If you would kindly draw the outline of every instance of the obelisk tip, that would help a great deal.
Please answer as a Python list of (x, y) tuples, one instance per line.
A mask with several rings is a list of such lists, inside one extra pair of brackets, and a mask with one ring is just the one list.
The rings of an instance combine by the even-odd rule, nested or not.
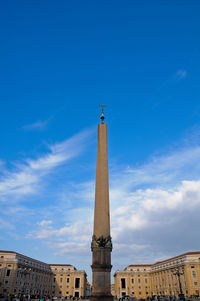
[(101, 117), (100, 118), (102, 122), (100, 123), (104, 123), (105, 116), (104, 115), (104, 107), (107, 107), (104, 105), (100, 105), (98, 106), (102, 108), (101, 115)]

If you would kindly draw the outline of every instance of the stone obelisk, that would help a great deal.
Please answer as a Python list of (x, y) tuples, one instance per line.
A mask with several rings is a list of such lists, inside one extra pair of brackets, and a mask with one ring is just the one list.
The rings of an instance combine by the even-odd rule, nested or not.
[(94, 220), (94, 227), (92, 241), (91, 245), (92, 255), (92, 295), (90, 298), (91, 301), (112, 301), (113, 297), (111, 294), (111, 289), (110, 274), (112, 266), (111, 263), (111, 259), (112, 243), (110, 233), (110, 224), (109, 201), (109, 189), (108, 166), (107, 136), (107, 126), (104, 122), (104, 110), (102, 105), (101, 123), (98, 126), (98, 137), (97, 152), (96, 175), (95, 197)]

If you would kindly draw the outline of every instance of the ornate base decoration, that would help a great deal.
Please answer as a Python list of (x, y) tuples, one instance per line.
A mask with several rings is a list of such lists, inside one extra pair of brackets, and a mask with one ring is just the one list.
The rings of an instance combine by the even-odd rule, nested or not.
[(97, 239), (96, 235), (93, 235), (91, 245), (91, 249), (93, 250), (95, 248), (107, 248), (112, 250), (112, 241), (111, 236), (103, 237), (103, 235), (98, 238)]

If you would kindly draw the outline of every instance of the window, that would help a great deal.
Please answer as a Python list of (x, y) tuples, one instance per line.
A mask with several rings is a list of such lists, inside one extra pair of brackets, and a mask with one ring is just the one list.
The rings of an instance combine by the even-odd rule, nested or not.
[(147, 278), (145, 278), (145, 284), (149, 283), (148, 282)]
[(198, 284), (198, 282), (194, 282), (194, 285), (197, 286)]
[(62, 283), (63, 278), (60, 278), (60, 282)]
[(67, 296), (69, 293), (67, 290), (66, 292)]
[(75, 278), (75, 288), (80, 288), (80, 278)]
[(67, 278), (67, 283), (69, 283), (69, 278)]
[(139, 277), (138, 279), (138, 283), (141, 283), (141, 279)]
[(53, 282), (55, 283), (56, 282), (56, 278), (54, 276)]
[(192, 274), (193, 278), (196, 278), (196, 271), (192, 271)]
[(125, 278), (121, 278), (121, 288), (126, 288), (126, 283)]
[(141, 286), (137, 287), (140, 289), (141, 289)]
[(132, 278), (131, 281), (131, 283), (134, 283), (134, 278)]
[(191, 266), (191, 268), (194, 268), (194, 266)]
[(62, 288), (62, 285), (59, 287)]
[(139, 292), (139, 295), (141, 295), (141, 292)]
[(11, 270), (7, 269), (6, 274), (7, 277), (11, 275), (10, 274)]

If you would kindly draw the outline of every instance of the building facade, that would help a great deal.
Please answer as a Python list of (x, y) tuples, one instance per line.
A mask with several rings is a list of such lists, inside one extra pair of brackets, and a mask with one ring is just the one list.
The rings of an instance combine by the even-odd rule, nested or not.
[(126, 295), (133, 296), (137, 298), (146, 298), (146, 297), (151, 295), (150, 280), (150, 273), (151, 265), (130, 265), (123, 270), (125, 271), (116, 271), (115, 276), (114, 274), (115, 282), (115, 293), (118, 298), (122, 297), (120, 296)]
[(154, 264), (140, 265), (130, 265), (122, 271), (116, 271), (114, 276), (115, 280), (115, 295), (119, 298), (124, 295), (133, 296), (137, 298), (146, 298), (153, 295), (174, 296), (178, 296), (178, 294), (183, 293), (188, 297), (195, 296), (199, 296), (200, 292), (200, 252), (189, 252)]
[(55, 296), (63, 296), (67, 297), (71, 296), (78, 297), (82, 297), (86, 295), (87, 285), (87, 279), (85, 271), (81, 270), (76, 270), (75, 266), (62, 264), (59, 265), (55, 264), (51, 264), (50, 267), (52, 271), (53, 275), (52, 280), (52, 295)]
[(23, 294), (43, 296), (57, 296), (61, 297), (72, 296), (74, 297), (85, 296), (86, 288), (86, 275), (85, 271), (80, 271), (71, 265), (56, 265), (54, 264), (50, 265), (45, 263), (12, 251), (0, 251), (0, 294), (9, 295), (19, 295)]
[(42, 296), (47, 295), (51, 295), (51, 284), (52, 272), (49, 265), (40, 261), (36, 260), (15, 252), (7, 251), (0, 251), (0, 294), (21, 294), (40, 295)]

